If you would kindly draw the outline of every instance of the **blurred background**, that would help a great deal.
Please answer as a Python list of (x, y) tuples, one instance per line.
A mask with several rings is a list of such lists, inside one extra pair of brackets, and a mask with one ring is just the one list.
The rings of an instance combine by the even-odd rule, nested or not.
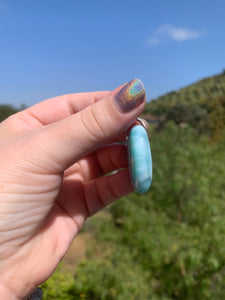
[(0, 122), (9, 115), (45, 99), (64, 94), (101, 90), (111, 90), (134, 78), (140, 78), (145, 85), (148, 102), (142, 116), (150, 123), (149, 135), (152, 149), (153, 167), (153, 181), (149, 193), (142, 195), (133, 193), (88, 220), (83, 230), (74, 242), (64, 260), (51, 278), (43, 285), (44, 299), (144, 299), (161, 300), (224, 299), (225, 283), (225, 88), (225, 23), (224, 18), (225, 4), (223, 0), (156, 1), (150, 0), (129, 1), (29, 0), (0, 0)]

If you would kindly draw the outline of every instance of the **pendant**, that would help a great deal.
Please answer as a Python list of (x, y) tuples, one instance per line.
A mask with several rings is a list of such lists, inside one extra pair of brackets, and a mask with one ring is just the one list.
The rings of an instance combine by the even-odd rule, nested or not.
[(134, 125), (130, 130), (127, 142), (128, 149), (128, 153), (129, 169), (133, 186), (136, 192), (141, 193), (146, 193), (149, 189), (151, 184), (152, 178), (152, 162), (150, 145), (145, 123), (141, 118), (137, 120), (143, 125)]

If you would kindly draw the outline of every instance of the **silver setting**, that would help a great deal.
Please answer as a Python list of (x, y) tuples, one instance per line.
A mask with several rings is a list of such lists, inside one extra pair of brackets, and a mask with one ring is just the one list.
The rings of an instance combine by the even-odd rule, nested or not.
[[(141, 118), (138, 117), (136, 120), (136, 122), (139, 122), (141, 126), (143, 126), (147, 133), (148, 135), (149, 126), (148, 122), (145, 119)], [(128, 130), (126, 130), (125, 133), (125, 141), (122, 140), (118, 143), (125, 145), (127, 145), (128, 139), (129, 139)], [(134, 124), (133, 126), (135, 126)]]
[(149, 125), (147, 121), (143, 119), (138, 117), (137, 119), (137, 123), (138, 121), (145, 129), (147, 132), (149, 129)]

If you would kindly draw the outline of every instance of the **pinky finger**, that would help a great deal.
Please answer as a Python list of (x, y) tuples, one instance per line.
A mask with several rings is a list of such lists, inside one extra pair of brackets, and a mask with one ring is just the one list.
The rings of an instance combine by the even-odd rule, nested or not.
[(84, 187), (84, 191), (85, 195), (86, 203), (89, 215), (90, 216), (94, 214), (106, 206), (118, 199), (130, 193), (134, 190), (130, 178), (129, 171), (130, 170), (127, 169), (119, 171), (115, 174), (103, 177), (87, 182)]

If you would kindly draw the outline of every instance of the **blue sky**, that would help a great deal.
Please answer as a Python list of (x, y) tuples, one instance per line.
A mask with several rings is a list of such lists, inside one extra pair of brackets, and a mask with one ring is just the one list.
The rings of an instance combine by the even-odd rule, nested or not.
[(134, 78), (140, 78), (145, 86), (148, 100), (172, 90), (175, 90), (198, 80), (221, 72), (225, 67), (225, 0), (191, 0), (187, 1), (175, 0), (132, 0), (126, 1), (120, 0), (106, 1), (85, 0), (0, 0), (0, 103), (8, 103), (18, 106), (23, 103), (29, 106), (42, 100), (62, 94), (80, 92), (100, 90), (112, 90), (121, 84)]

